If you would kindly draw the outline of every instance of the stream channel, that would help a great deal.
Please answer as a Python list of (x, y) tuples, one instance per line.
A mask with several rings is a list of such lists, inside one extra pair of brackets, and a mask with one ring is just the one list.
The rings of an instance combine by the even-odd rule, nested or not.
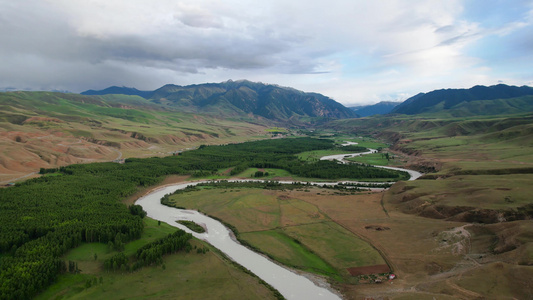
[[(141, 205), (150, 218), (161, 221), (190, 233), (196, 238), (206, 241), (224, 253), (236, 262), (249, 270), (279, 291), (286, 299), (342, 299), (339, 295), (333, 292), (326, 280), (319, 280), (319, 286), (308, 278), (288, 269), (249, 249), (237, 242), (233, 236), (233, 233), (218, 221), (196, 211), (179, 209), (162, 205), (160, 200), (164, 195), (172, 193), (177, 190), (209, 181), (198, 181), (179, 184), (169, 185), (155, 190), (137, 200), (136, 204)], [(194, 233), (186, 227), (176, 222), (178, 220), (188, 220), (203, 225), (208, 229), (205, 233)], [(343, 158), (347, 156), (354, 156), (371, 153), (376, 150), (370, 150), (369, 152), (356, 154), (344, 154), (325, 157), (321, 159), (335, 159), (344, 163)], [(411, 173), (411, 180), (418, 178), (421, 174), (412, 170), (394, 168)], [(228, 180), (232, 181), (251, 181), (249, 180)], [(281, 181), (279, 183), (293, 183)]]

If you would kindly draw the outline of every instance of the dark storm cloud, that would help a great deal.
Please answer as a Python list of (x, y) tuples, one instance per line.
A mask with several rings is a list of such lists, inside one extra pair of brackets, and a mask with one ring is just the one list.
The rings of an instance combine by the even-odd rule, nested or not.
[[(229, 69), (253, 69), (264, 68), (277, 64), (283, 64), (283, 61), (276, 61), (276, 55), (287, 50), (293, 41), (270, 36), (268, 32), (252, 27), (247, 28), (244, 33), (225, 32), (218, 30), (206, 33), (175, 28), (149, 35), (138, 35), (130, 34), (103, 36), (91, 34), (80, 34), (65, 17), (49, 8), (47, 14), (42, 14), (41, 7), (26, 14), (21, 14), (25, 9), (8, 5), (8, 9), (3, 10), (0, 19), (4, 24), (0, 30), (0, 34), (4, 37), (4, 45), (0, 50), (4, 58), (17, 64), (5, 64), (0, 67), (1, 85), (18, 85), (25, 80), (27, 84), (42, 87), (68, 82), (72, 79), (67, 70), (70, 65), (73, 73), (83, 72), (85, 85), (89, 85), (93, 82), (97, 83), (110, 76), (124, 78), (131, 78), (131, 67), (139, 68), (169, 70), (194, 74), (206, 69), (224, 68)], [(197, 13), (180, 15), (180, 21), (190, 26), (204, 28), (219, 28), (223, 26), (220, 20)], [(102, 74), (97, 73), (97, 68), (101, 68)], [(302, 69), (307, 72), (312, 66)], [(24, 73), (32, 74), (25, 77)]]

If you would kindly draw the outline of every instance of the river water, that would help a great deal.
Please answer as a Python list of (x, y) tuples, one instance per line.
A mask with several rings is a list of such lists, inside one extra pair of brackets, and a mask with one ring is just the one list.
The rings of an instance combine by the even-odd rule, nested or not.
[[(187, 231), (197, 238), (206, 241), (274, 287), (287, 299), (342, 299), (338, 295), (332, 292), (328, 284), (324, 282), (319, 286), (309, 279), (285, 268), (243, 246), (234, 239), (231, 232), (219, 222), (195, 211), (179, 209), (162, 205), (160, 199), (165, 195), (180, 189), (208, 181), (199, 181), (167, 186), (153, 191), (137, 200), (136, 204), (141, 205), (150, 218), (164, 222), (170, 225)], [(201, 234), (193, 232), (181, 224), (176, 223), (177, 220), (189, 220), (205, 226), (207, 231)], [(376, 151), (372, 149), (368, 152), (336, 155), (324, 157), (320, 159), (338, 160), (346, 164), (345, 156), (354, 156), (372, 153)], [(409, 172), (411, 176), (410, 181), (422, 175), (415, 171), (397, 168), (385, 167), (391, 169), (397, 169)], [(357, 143), (347, 143), (347, 145)]]
[[(286, 299), (341, 299), (339, 296), (333, 293), (325, 287), (319, 287), (306, 277), (297, 274), (279, 265), (243, 246), (232, 238), (229, 230), (219, 222), (195, 211), (179, 209), (162, 205), (159, 200), (166, 194), (172, 193), (178, 189), (182, 189), (190, 185), (194, 185), (205, 181), (174, 185), (165, 187), (157, 190), (138, 199), (136, 204), (141, 205), (147, 213), (148, 217), (165, 222), (172, 226), (177, 227), (193, 234), (195, 237), (206, 241), (223, 252), (235, 261), (249, 270), (278, 290)], [(176, 223), (177, 220), (189, 220), (203, 225), (207, 228), (207, 232), (200, 234), (193, 232), (180, 224)]]
[[(342, 163), (346, 164), (351, 163), (344, 158), (354, 157), (368, 154), (377, 153), (377, 150), (373, 149), (369, 149), (369, 151), (360, 153), (353, 153), (333, 155), (326, 156), (319, 158), (322, 160), (336, 160)], [(382, 166), (375, 165), (374, 167), (376, 167), (394, 170), (403, 171), (407, 172), (410, 176), (409, 181), (415, 180), (422, 176), (423, 174), (419, 172), (412, 170), (394, 167)], [(341, 146), (355, 145), (359, 143), (354, 142), (347, 142)]]

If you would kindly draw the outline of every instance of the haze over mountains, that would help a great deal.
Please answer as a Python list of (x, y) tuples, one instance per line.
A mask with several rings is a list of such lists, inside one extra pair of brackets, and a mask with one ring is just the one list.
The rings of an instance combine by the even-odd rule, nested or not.
[(398, 106), (401, 102), (400, 102), (383, 101), (372, 105), (349, 107), (360, 117), (365, 117), (375, 115), (382, 115), (390, 113), (396, 106)]

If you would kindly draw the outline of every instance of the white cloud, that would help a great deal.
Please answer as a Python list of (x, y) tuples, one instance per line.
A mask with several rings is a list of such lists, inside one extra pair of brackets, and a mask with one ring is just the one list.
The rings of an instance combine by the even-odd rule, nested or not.
[[(367, 102), (418, 92), (431, 88), (457, 87), (458, 83), (483, 83), (514, 77), (509, 73), (496, 76), (500, 69), (474, 46), (487, 37), (497, 38), (523, 32), (531, 27), (531, 6), (524, 6), (529, 14), (508, 18), (514, 20), (495, 27), (483, 24), (481, 20), (468, 20), (463, 0), (391, 0), (387, 1), (343, 0), (314, 1), (292, 0), (249, 1), (245, 0), (157, 0), (85, 0), (24, 0), (14, 1), (0, 0), (0, 32), (4, 43), (0, 50), (0, 58), (8, 63), (0, 65), (0, 87), (10, 85), (44, 88), (60, 85), (75, 91), (117, 84), (152, 90), (166, 83), (182, 84), (225, 81), (230, 78), (256, 80), (322, 93), (344, 103)], [(520, 47), (529, 47), (533, 42), (521, 42)], [(522, 79), (532, 73), (520, 71)], [(520, 43), (511, 39), (512, 45)]]

